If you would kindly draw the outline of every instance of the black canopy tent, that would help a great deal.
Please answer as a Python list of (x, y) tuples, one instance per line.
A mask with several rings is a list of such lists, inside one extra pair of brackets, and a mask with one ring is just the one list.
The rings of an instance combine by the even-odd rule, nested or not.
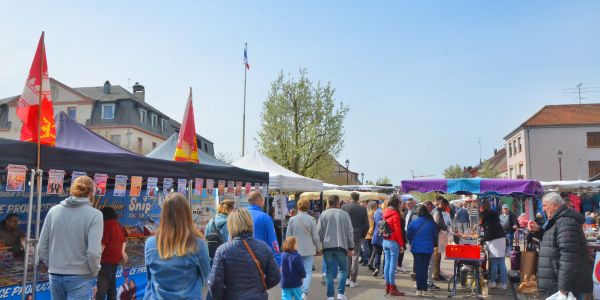
[[(230, 166), (217, 166), (178, 162), (149, 158), (133, 154), (119, 153), (103, 153), (68, 149), (56, 147), (41, 146), (41, 169), (46, 172), (50, 169), (54, 169), (70, 171), (80, 171), (90, 173), (101, 173), (108, 174), (110, 178), (116, 175), (143, 176), (185, 178), (211, 178), (215, 180), (236, 181), (244, 181), (268, 184), (270, 175), (266, 172), (253, 171)], [(35, 167), (36, 159), (36, 144), (6, 139), (0, 139), (0, 166), (6, 166), (10, 164), (26, 165), (30, 169)]]

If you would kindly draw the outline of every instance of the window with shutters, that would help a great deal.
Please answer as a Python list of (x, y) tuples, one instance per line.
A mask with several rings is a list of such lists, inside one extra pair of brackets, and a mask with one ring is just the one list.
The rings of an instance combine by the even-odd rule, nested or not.
[(599, 174), (600, 174), (600, 161), (590, 161), (588, 162), (589, 166), (589, 177), (593, 177)]
[(587, 147), (590, 148), (600, 148), (600, 132), (588, 132), (587, 135)]

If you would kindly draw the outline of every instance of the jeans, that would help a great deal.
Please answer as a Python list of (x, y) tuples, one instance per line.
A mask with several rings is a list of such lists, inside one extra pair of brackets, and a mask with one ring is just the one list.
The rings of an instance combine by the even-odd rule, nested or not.
[(432, 254), (413, 253), (414, 261), (414, 267), (416, 275), (417, 289), (419, 291), (427, 291), (428, 287), (427, 277), (428, 275), (428, 269), (429, 263), (431, 259)]
[[(323, 254), (322, 265), (322, 273), (325, 274), (327, 270), (327, 263), (325, 259), (325, 257)], [(333, 261), (334, 262), (329, 262), (336, 267), (335, 268), (334, 276), (332, 277), (336, 278), (338, 275), (338, 271), (337, 262)]]
[(312, 270), (314, 262), (314, 256), (302, 256), (302, 259), (306, 275), (306, 276), (303, 280), (302, 289), (302, 293), (308, 294), (310, 289), (311, 280), (312, 274)]
[(369, 264), (375, 268), (376, 269), (380, 269), (381, 265), (381, 256), (383, 252), (383, 247), (380, 245), (372, 245), (373, 247), (373, 249), (370, 260), (369, 259)]
[(430, 284), (434, 284), (433, 278), (434, 268), (436, 257), (435, 257), (437, 252), (437, 248), (438, 247), (434, 248), (434, 251), (430, 259), (430, 261), (428, 267), (428, 283)]
[(54, 300), (88, 300), (90, 297), (92, 289), (92, 275), (65, 275), (49, 274), (49, 278), (51, 297)]
[(334, 281), (335, 273), (339, 267), (338, 294), (344, 295), (345, 293), (346, 281), (348, 273), (347, 270), (347, 252), (342, 250), (334, 250), (332, 251), (328, 251), (323, 253), (327, 266), (327, 277), (326, 281), (327, 285), (327, 297), (334, 297)]
[(468, 233), (469, 227), (469, 223), (457, 223), (457, 227), (459, 232), (462, 233)]
[(397, 242), (392, 240), (383, 240), (384, 260), (384, 276), (386, 283), (395, 285), (395, 272), (400, 248)]
[(505, 235), (508, 242), (507, 250), (505, 255), (508, 257), (510, 257), (510, 252), (511, 254), (513, 244), (514, 236), (514, 232), (509, 232), (511, 231), (507, 232), (506, 231)]
[(371, 240), (367, 239), (363, 239), (362, 241), (361, 248), (361, 255), (363, 264), (367, 264), (368, 261), (371, 256), (372, 248), (371, 244)]
[(489, 281), (492, 282), (496, 282), (498, 277), (498, 271), (500, 274), (500, 279), (502, 284), (506, 284), (507, 282), (507, 271), (505, 263), (505, 257), (493, 258), (489, 257), (490, 271), (490, 277)]
[[(357, 250), (358, 251), (354, 251), (353, 255), (347, 259), (348, 265), (348, 269), (350, 272), (349, 277), (352, 282), (356, 282), (358, 274), (359, 264), (359, 251)], [(354, 243), (356, 246), (361, 245), (362, 241), (360, 240), (355, 240)]]
[(283, 288), (282, 291), (282, 300), (302, 300), (301, 293), (301, 288), (299, 287), (297, 288)]
[(100, 270), (98, 274), (97, 283), (97, 291), (95, 299), (98, 300), (106, 300), (104, 299), (112, 300), (116, 300), (117, 293), (116, 282), (116, 275), (118, 264), (105, 264), (103, 263)]

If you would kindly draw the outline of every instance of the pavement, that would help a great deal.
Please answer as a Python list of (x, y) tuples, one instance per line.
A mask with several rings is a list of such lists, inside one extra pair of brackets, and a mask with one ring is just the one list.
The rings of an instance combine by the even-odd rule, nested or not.
[[(357, 281), (358, 287), (354, 288), (346, 287), (346, 295), (347, 299), (366, 299), (370, 300), (387, 299), (438, 299), (447, 298), (449, 294), (448, 289), (448, 282), (435, 282), (442, 290), (432, 292), (434, 297), (417, 297), (415, 294), (416, 290), (415, 283), (411, 278), (409, 273), (404, 274), (400, 273), (396, 273), (396, 283), (400, 291), (404, 292), (406, 296), (402, 297), (386, 297), (385, 292), (385, 284), (383, 279), (373, 277), (368, 268), (360, 266), (359, 271), (359, 275)], [(322, 256), (315, 259), (315, 271), (312, 276), (311, 289), (307, 299), (313, 300), (326, 300), (326, 288), (321, 282), (323, 277), (321, 272)], [(513, 299), (510, 284), (507, 290), (495, 289), (489, 290), (489, 296), (484, 299)], [(452, 262), (442, 259), (442, 272), (449, 278), (452, 276)], [(467, 289), (463, 288), (458, 283), (458, 292), (455, 298), (462, 298), (469, 297), (476, 299)], [(269, 290), (269, 299), (281, 299), (281, 288), (278, 286)], [(413, 257), (408, 251), (404, 258), (404, 268), (408, 270), (412, 269), (413, 261)], [(510, 263), (507, 258), (507, 268), (510, 268)], [(336, 297), (337, 295), (337, 286), (336, 288)]]

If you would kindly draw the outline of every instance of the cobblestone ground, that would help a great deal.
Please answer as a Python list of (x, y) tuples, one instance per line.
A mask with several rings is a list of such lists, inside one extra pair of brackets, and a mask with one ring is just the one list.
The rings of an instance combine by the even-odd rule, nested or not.
[[(361, 267), (359, 271), (358, 281), (358, 287), (354, 288), (346, 287), (346, 295), (348, 299), (366, 299), (370, 300), (387, 299), (426, 299), (424, 298), (415, 296), (416, 289), (415, 282), (411, 279), (409, 274), (403, 274), (397, 273), (396, 278), (396, 282), (399, 290), (403, 291), (406, 295), (405, 297), (385, 297), (385, 284), (383, 279), (373, 277), (367, 267)], [(326, 299), (326, 288), (322, 283), (321, 263), (323, 258), (317, 257), (315, 260), (316, 271), (313, 273), (310, 293), (307, 299), (314, 300), (322, 300)], [(494, 289), (490, 290), (489, 295), (486, 299), (513, 299), (510, 284), (507, 290)], [(449, 293), (447, 289), (449, 283), (439, 282), (436, 283), (442, 290), (433, 292), (434, 296), (427, 299), (447, 299)], [(443, 261), (442, 266), (442, 272), (449, 277), (452, 275), (452, 263), (449, 261)], [(281, 290), (278, 286), (269, 291), (270, 299), (281, 299)], [(455, 298), (462, 298), (469, 297), (475, 300), (475, 296), (470, 296), (468, 289), (459, 289)], [(406, 252), (404, 260), (408, 270), (412, 268), (413, 259), (411, 254)], [(507, 259), (507, 267), (510, 268), (510, 264)], [(523, 296), (518, 298), (525, 299)]]

